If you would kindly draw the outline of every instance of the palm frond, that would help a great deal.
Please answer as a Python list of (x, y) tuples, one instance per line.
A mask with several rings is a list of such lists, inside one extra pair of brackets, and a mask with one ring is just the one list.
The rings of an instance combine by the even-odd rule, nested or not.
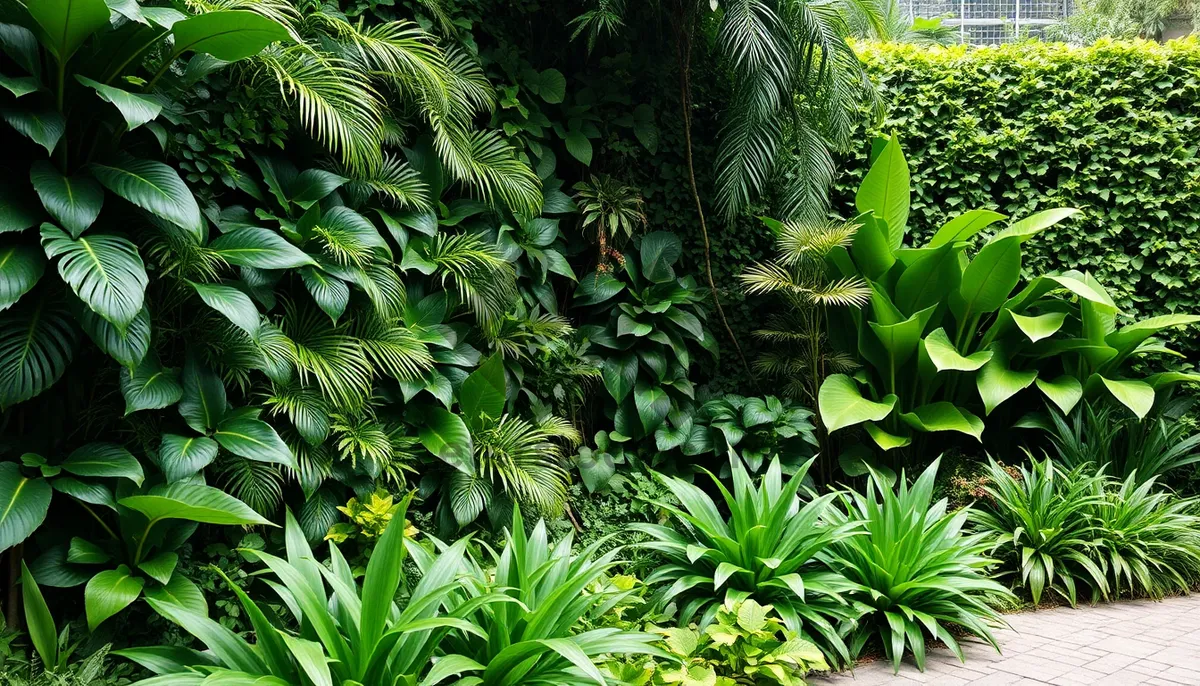
[(279, 325), (292, 343), (294, 359), (300, 381), (307, 384), (311, 378), (335, 407), (359, 408), (372, 393), (373, 369), (358, 340), (351, 335), (347, 324), (334, 325), (325, 314), (314, 308), (297, 305), (290, 301), (284, 301), (284, 313)]
[(541, 182), (536, 173), (516, 156), (516, 152), (499, 131), (494, 129), (471, 131), (463, 130), (454, 122), (432, 116), (435, 150), (452, 177), (464, 183), (485, 202), (502, 203), (515, 213), (531, 216), (540, 212), (542, 200)]
[[(553, 441), (554, 436), (540, 426), (511, 415), (504, 415), (493, 425), (476, 434), (476, 458), (478, 473), (517, 498), (549, 510), (561, 508), (565, 502), (568, 474), (562, 466), (563, 448)], [(566, 428), (556, 424), (546, 427), (555, 432), (568, 432)]]
[(433, 368), (433, 360), (427, 345), (419, 339), (411, 330), (394, 320), (386, 320), (376, 315), (367, 315), (358, 317), (353, 330), (367, 356), (379, 371), (398, 380), (408, 380), (420, 378), (429, 370)]
[(282, 490), (283, 478), (278, 465), (256, 461), (225, 453), (215, 466), (218, 482), (224, 490), (241, 500), (263, 516), (273, 517), (282, 502), (283, 495)]
[(361, 204), (374, 195), (380, 195), (396, 207), (428, 209), (432, 207), (431, 190), (417, 171), (397, 156), (385, 154), (380, 165), (375, 168), (361, 170), (347, 169), (350, 180), (344, 187), (354, 205)]
[(443, 286), (448, 282), (452, 283), (460, 298), (482, 322), (498, 317), (512, 307), (516, 300), (515, 271), (511, 264), (505, 260), (495, 247), (474, 234), (452, 235), (441, 233), (432, 241), (426, 258), (438, 267), (434, 273), (439, 276)]

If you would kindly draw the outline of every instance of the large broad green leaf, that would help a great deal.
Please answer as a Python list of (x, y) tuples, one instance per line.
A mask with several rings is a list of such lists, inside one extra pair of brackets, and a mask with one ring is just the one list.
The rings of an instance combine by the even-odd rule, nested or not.
[(1133, 380), (1117, 380), (1100, 376), (1099, 379), (1112, 395), (1122, 404), (1132, 411), (1140, 419), (1145, 418), (1152, 408), (1155, 400), (1155, 390), (1151, 385), (1143, 381)]
[(310, 169), (301, 172), (293, 182), (289, 185), (290, 201), (307, 210), (348, 181), (348, 179), (328, 171), (317, 169)]
[(179, 481), (199, 472), (214, 461), (218, 453), (218, 443), (208, 437), (196, 436), (188, 437), (164, 432), (159, 453), (159, 464), (168, 482)]
[(25, 540), (42, 524), (48, 511), (52, 495), (51, 487), (46, 480), (39, 478), (30, 478), (22, 475), (19, 466), (12, 462), (0, 463), (0, 551), (5, 550)]
[(607, 301), (625, 289), (625, 284), (608, 273), (594, 272), (581, 278), (573, 296), (573, 304), (578, 306), (598, 304)]
[(420, 428), (419, 435), (422, 445), (431, 453), (459, 471), (472, 476), (476, 473), (471, 435), (462, 419), (457, 415), (435, 405), (419, 406), (416, 412)]
[(314, 267), (302, 267), (300, 271), (301, 278), (318, 306), (330, 317), (334, 323), (342, 316), (349, 302), (350, 291), (345, 281), (326, 273), (318, 268)]
[(154, 557), (144, 561), (138, 564), (138, 569), (160, 583), (165, 585), (170, 581), (178, 563), (178, 554), (173, 552), (162, 552)]
[(151, 324), (148, 310), (144, 306), (124, 333), (99, 315), (84, 307), (78, 307), (77, 318), (83, 329), (99, 348), (128, 369), (134, 368), (144, 360), (149, 349), (151, 338)]
[(36, 0), (24, 3), (30, 15), (38, 24), (44, 32), (39, 38), (60, 64), (65, 63), (88, 37), (109, 26), (110, 11), (104, 0)]
[(235, 415), (221, 420), (213, 436), (221, 446), (230, 452), (251, 460), (281, 464), (296, 469), (295, 458), (290, 450), (270, 425), (252, 417)]
[(993, 351), (989, 350), (980, 351), (969, 356), (962, 356), (953, 345), (944, 329), (940, 328), (927, 335), (924, 341), (926, 353), (938, 371), (976, 371), (989, 361), (993, 355)]
[(868, 215), (859, 219), (861, 223), (855, 234), (850, 250), (853, 261), (863, 275), (872, 280), (879, 280), (892, 266), (896, 260), (893, 250), (888, 243), (886, 222)]
[[(144, 592), (147, 599), (152, 599), (160, 603), (168, 603), (182, 608), (196, 615), (204, 617), (208, 617), (208, 607), (202, 591), (195, 584), (180, 573), (176, 571), (165, 585), (148, 587)], [(203, 664), (202, 659), (192, 664)]]
[(982, 433), (985, 427), (983, 421), (968, 411), (949, 402), (937, 402), (919, 407), (908, 413), (900, 414), (902, 420), (915, 429), (926, 432), (947, 431), (954, 431), (970, 435), (982, 442)]
[(1043, 278), (1058, 284), (1084, 300), (1103, 305), (1114, 306), (1111, 298), (1102, 289), (1098, 290), (1084, 278), (1085, 274), (1075, 271), (1070, 271), (1063, 274), (1055, 275), (1048, 275)]
[(1014, 237), (1023, 242), (1050, 227), (1072, 216), (1081, 213), (1075, 208), (1055, 208), (1040, 212), (1012, 223), (1007, 227), (989, 239), (989, 243), (1003, 240), (1010, 237)]
[(246, 10), (227, 10), (210, 12), (176, 22), (172, 28), (175, 43), (174, 57), (189, 51), (206, 53), (226, 62), (232, 62), (256, 55), (272, 43), (290, 40), (287, 30), (280, 24), (258, 13)]
[(126, 565), (120, 565), (117, 569), (101, 572), (93, 577), (85, 587), (84, 598), (89, 631), (94, 631), (102, 622), (118, 613), (136, 600), (140, 596), (145, 583), (144, 579), (134, 575)]
[(925, 255), (906, 268), (898, 280), (895, 289), (895, 304), (904, 313), (913, 313), (944, 301), (949, 295), (959, 287), (962, 279), (962, 268), (959, 262), (959, 251), (951, 244), (946, 244)]
[(64, 471), (78, 476), (104, 478), (125, 478), (140, 486), (145, 478), (141, 464), (129, 451), (116, 444), (98, 442), (87, 444), (74, 450), (60, 466)]
[(124, 333), (142, 309), (148, 280), (144, 265), (135, 245), (127, 239), (109, 235), (90, 235), (75, 239), (51, 224), (42, 224), (41, 231), (43, 248), (50, 259), (61, 258), (58, 264), (58, 272), (87, 306)]
[(255, 227), (243, 227), (220, 236), (209, 245), (210, 249), (231, 264), (266, 269), (285, 269), (317, 264), (312, 258), (287, 241), (280, 235), (267, 229)]
[(1015, 236), (986, 245), (964, 270), (958, 293), (951, 296), (950, 307), (959, 322), (965, 322), (971, 317), (993, 312), (1004, 303), (1020, 279), (1022, 254), (1020, 241)]
[(673, 233), (662, 231), (646, 234), (642, 239), (640, 250), (641, 265), (644, 277), (655, 283), (664, 283), (675, 279), (674, 263), (680, 258), (682, 252), (682, 244), (679, 238)]
[(1036, 370), (1024, 371), (1011, 370), (1006, 357), (993, 347), (994, 355), (981, 369), (976, 376), (976, 383), (980, 396), (984, 403), (986, 415), (989, 415), (999, 405), (1034, 382), (1038, 374)]
[(941, 227), (926, 247), (935, 248), (945, 245), (968, 240), (983, 229), (998, 221), (1005, 219), (1005, 215), (990, 210), (980, 209), (974, 209), (956, 217)]
[(906, 229), (910, 205), (910, 180), (908, 166), (897, 137), (894, 134), (872, 164), (857, 192), (855, 199), (859, 213), (873, 212), (875, 216), (886, 221), (888, 228), (887, 244), (893, 251), (901, 246)]
[(1083, 393), (1082, 385), (1078, 379), (1067, 375), (1063, 375), (1052, 381), (1048, 381), (1038, 378), (1035, 383), (1045, 396), (1049, 399), (1062, 411), (1064, 415), (1069, 414), (1082, 397)]
[(52, 110), (0, 109), (0, 114), (11, 127), (44, 148), (48, 154), (52, 154), (66, 130), (66, 122), (61, 114)]
[(1200, 373), (1172, 372), (1166, 372), (1149, 375), (1144, 381), (1149, 385), (1156, 390), (1180, 383), (1191, 383), (1200, 384)]
[(205, 284), (189, 282), (195, 291), (206, 304), (224, 315), (227, 319), (247, 333), (253, 341), (258, 341), (261, 327), (261, 318), (256, 306), (249, 296), (234, 287), (216, 284)]
[(0, 314), (0, 409), (6, 408), (42, 393), (60, 378), (71, 360), (78, 335), (69, 312), (56, 303), (44, 298), (38, 298)]
[(0, 311), (8, 309), (37, 284), (44, 272), (46, 260), (42, 252), (35, 245), (9, 240), (0, 243)]
[(873, 321), (868, 323), (889, 355), (891, 364), (897, 368), (907, 362), (916, 351), (926, 322), (933, 311), (929, 308), (925, 311), (917, 312), (903, 321), (893, 324), (879, 324)]
[(891, 413), (897, 401), (897, 396), (887, 395), (882, 402), (873, 402), (863, 397), (855, 381), (849, 376), (842, 374), (834, 374), (825, 379), (819, 391), (818, 404), (822, 422), (830, 433), (842, 428), (869, 421), (874, 422), (881, 421)]
[(106, 507), (116, 512), (116, 502), (111, 490), (105, 485), (93, 482), (80, 481), (71, 477), (59, 475), (51, 484), (53, 489), (86, 503)]
[(103, 564), (110, 560), (111, 556), (100, 546), (78, 537), (73, 537), (70, 542), (67, 555), (67, 562), (74, 564)]
[(48, 161), (40, 160), (31, 165), (30, 180), (47, 211), (71, 234), (72, 238), (77, 238), (94, 223), (100, 212), (103, 204), (104, 192), (99, 183), (90, 177), (82, 176), (67, 177), (62, 175)]
[(181, 482), (153, 488), (148, 494), (127, 497), (117, 501), (120, 505), (139, 512), (148, 518), (152, 524), (166, 520), (180, 520), (222, 525), (274, 525), (238, 499), (216, 488), (185, 482)]
[(53, 667), (58, 664), (59, 649), (56, 626), (41, 591), (23, 560), (21, 566), (22, 597), (25, 610), (26, 623), (30, 639), (44, 664)]
[(205, 433), (215, 429), (225, 414), (227, 407), (226, 392), (220, 377), (197, 359), (195, 355), (189, 355), (183, 370), (183, 395), (179, 403), (179, 412), (191, 428), (200, 433)]
[(126, 402), (125, 415), (141, 410), (166, 408), (181, 400), (183, 391), (175, 370), (163, 368), (154, 356), (146, 356), (132, 371), (126, 368), (119, 371), (121, 389)]
[(1126, 355), (1148, 338), (1165, 329), (1200, 322), (1200, 315), (1171, 314), (1145, 319), (1123, 327), (1106, 335), (1105, 341), (1108, 345), (1118, 350), (1119, 354)]
[(93, 164), (89, 167), (91, 174), (112, 192), (139, 207), (186, 230), (195, 242), (200, 243), (206, 239), (206, 227), (193, 194), (174, 170), (166, 165), (156, 161), (139, 159), (124, 155), (111, 164)]
[(6, 186), (0, 183), (0, 233), (19, 232), (36, 225), (44, 216), (41, 210), (25, 190), (14, 185)]
[(1027, 316), (1018, 314), (1014, 312), (1008, 312), (1018, 327), (1033, 343), (1051, 336), (1061, 328), (1067, 315), (1061, 312), (1052, 312), (1035, 316)]
[(638, 372), (638, 357), (632, 353), (607, 356), (602, 369), (602, 377), (605, 387), (612, 397), (620, 404), (632, 391), (637, 380)]
[(895, 435), (888, 432), (872, 422), (866, 422), (863, 426), (870, 437), (882, 450), (886, 451), (910, 445), (912, 441), (911, 435)]
[(162, 109), (161, 102), (144, 95), (135, 94), (76, 74), (76, 79), (82, 84), (94, 90), (101, 99), (112, 104), (118, 109), (125, 121), (127, 129), (132, 130), (157, 118)]
[(41, 89), (41, 85), (36, 77), (31, 76), (17, 77), (10, 77), (0, 73), (0, 86), (6, 89), (16, 98), (36, 92)]
[(506, 388), (504, 364), (501, 357), (499, 353), (493, 355), (463, 381), (458, 393), (461, 412), (470, 426), (474, 428), (481, 428), (492, 420), (498, 419), (503, 412), (506, 398)]
[(670, 411), (671, 401), (665, 389), (661, 386), (651, 384), (644, 381), (637, 381), (633, 393), (634, 402), (643, 430), (647, 434), (652, 433), (663, 423)]

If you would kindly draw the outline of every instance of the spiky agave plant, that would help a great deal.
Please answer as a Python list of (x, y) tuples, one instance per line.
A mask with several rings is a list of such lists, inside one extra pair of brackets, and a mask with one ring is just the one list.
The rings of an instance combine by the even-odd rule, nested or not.
[(1089, 513), (1102, 503), (1106, 479), (1091, 464), (1064, 471), (1048, 458), (1019, 468), (1019, 477), (1015, 477), (991, 460), (986, 471), (991, 484), (984, 487), (991, 499), (980, 503), (971, 513), (976, 530), (990, 538), (993, 556), (1000, 560), (999, 578), (1012, 577), (1013, 584), (1027, 588), (1036, 606), (1040, 601), (1044, 590), (1049, 589), (1066, 599), (1073, 607), (1077, 602), (1079, 582), (1083, 583), (1094, 601), (1109, 594), (1105, 573), (1095, 561), (1098, 530)]
[(859, 522), (845, 518), (835, 524), (827, 521), (836, 493), (801, 498), (801, 490), (811, 459), (784, 483), (779, 459), (773, 459), (759, 486), (755, 486), (740, 459), (731, 459), (732, 493), (711, 473), (730, 515), (724, 518), (715, 502), (700, 488), (679, 478), (655, 474), (681, 504), (654, 503), (674, 516), (679, 529), (653, 524), (635, 523), (630, 526), (652, 538), (640, 546), (662, 553), (669, 561), (646, 578), (647, 584), (664, 584), (658, 595), (660, 602), (673, 601), (681, 606), (680, 621), (685, 624), (698, 616), (700, 625), (708, 625), (724, 602), (752, 598), (762, 604), (772, 604), (790, 631), (817, 645), (830, 663), (846, 664), (851, 656), (842, 634), (843, 628), (853, 625), (863, 609), (848, 596), (859, 587), (817, 561), (819, 552), (856, 534)]
[(970, 509), (947, 512), (947, 500), (931, 502), (939, 459), (934, 461), (910, 487), (902, 472), (896, 491), (876, 473), (872, 473), (866, 493), (843, 494), (844, 512), (837, 512), (832, 521), (862, 521), (865, 533), (838, 541), (819, 555), (860, 589), (856, 594), (857, 600), (871, 609), (852, 632), (851, 654), (857, 656), (867, 641), (876, 636), (897, 673), (904, 653), (911, 649), (917, 668), (924, 670), (926, 638), (943, 641), (961, 660), (965, 658), (950, 627), (958, 627), (999, 649), (991, 628), (1004, 622), (988, 602), (989, 597), (1011, 597), (1007, 589), (990, 578), (987, 571), (994, 561), (986, 556), (992, 542), (986, 533), (964, 533)]
[(1200, 576), (1200, 517), (1196, 516), (1197, 500), (1183, 499), (1158, 489), (1154, 476), (1141, 482), (1137, 474), (1130, 474), (1118, 487), (1109, 489), (1091, 509), (1097, 528), (1097, 545), (1095, 554), (1105, 570), (1113, 594), (1119, 594), (1123, 586), (1130, 594), (1143, 594), (1157, 599), (1172, 591), (1187, 591)]
[[(616, 564), (619, 546), (596, 558), (597, 551), (608, 539), (599, 540), (576, 554), (572, 552), (573, 536), (569, 534), (552, 545), (543, 520), (527, 535), (519, 506), (514, 508), (511, 528), (505, 531), (505, 548), (498, 554), (491, 552), (491, 565), (470, 557), (463, 565), (464, 586), (447, 591), (443, 603), (450, 615), (464, 618), (480, 631), (447, 633), (442, 645), (448, 665), (452, 659), (456, 674), (469, 674), (455, 683), (462, 685), (505, 686), (512, 684), (553, 684), (557, 686), (581, 686), (607, 683), (593, 661), (608, 655), (650, 654), (666, 658), (666, 654), (652, 646), (658, 636), (611, 627), (577, 631), (583, 617), (600, 616), (621, 602), (631, 591), (585, 591)], [(414, 559), (421, 568), (434, 562), (432, 554), (410, 543)]]
[(336, 545), (330, 544), (331, 565), (328, 569), (316, 559), (295, 519), (287, 514), (286, 537), (287, 559), (255, 551), (277, 580), (270, 583), (294, 615), (296, 632), (274, 626), (260, 606), (227, 577), (226, 583), (237, 596), (254, 630), (255, 644), (214, 621), (170, 601), (148, 599), (153, 609), (197, 638), (209, 651), (204, 653), (161, 646), (114, 651), (159, 675), (137, 682), (141, 686), (187, 686), (224, 680), (234, 683), (388, 684), (413, 682), (446, 668), (434, 660), (442, 641), (452, 632), (483, 636), (483, 631), (465, 618), (473, 608), (498, 600), (494, 594), (479, 594), (472, 603), (443, 612), (445, 596), (461, 586), (459, 576), (468, 542), (466, 538), (444, 548), (440, 555), (427, 554), (421, 558), (423, 575), (401, 606), (395, 603), (406, 555), (404, 513), (411, 495), (380, 537), (360, 586)]

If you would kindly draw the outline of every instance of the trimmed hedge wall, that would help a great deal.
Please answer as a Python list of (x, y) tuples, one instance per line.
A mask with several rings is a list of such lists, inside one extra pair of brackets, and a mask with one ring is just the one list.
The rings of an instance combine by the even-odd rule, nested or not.
[[(950, 217), (971, 208), (988, 207), (1013, 217), (1058, 205), (1082, 208), (1085, 216), (1045, 232), (1026, 246), (1026, 271), (1034, 273), (1075, 268), (1097, 274), (1126, 313), (1144, 316), (1174, 312), (1200, 312), (1200, 42), (1191, 39), (1160, 45), (1148, 42), (1101, 42), (1085, 49), (1050, 43), (1030, 42), (983, 48), (930, 48), (907, 45), (859, 45), (859, 53), (885, 94), (889, 109), (881, 131), (899, 134), (913, 173), (914, 195), (910, 225), (918, 235), (934, 230)], [(837, 194), (839, 210), (851, 214), (853, 192), (867, 167), (866, 144), (860, 158), (845, 160)], [(1200, 329), (1177, 334), (1175, 344), (1194, 364), (1200, 361)]]

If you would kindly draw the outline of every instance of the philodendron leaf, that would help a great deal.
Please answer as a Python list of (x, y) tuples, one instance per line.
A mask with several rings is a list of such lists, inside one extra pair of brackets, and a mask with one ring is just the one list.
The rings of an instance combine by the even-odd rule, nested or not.
[(110, 164), (93, 164), (89, 167), (91, 174), (112, 192), (139, 207), (186, 230), (198, 244), (205, 240), (206, 228), (196, 200), (189, 188), (172, 168), (160, 162), (134, 158), (124, 154)]
[(500, 417), (504, 409), (506, 394), (506, 386), (504, 366), (501, 356), (498, 352), (491, 357), (465, 379), (459, 389), (458, 394), (461, 410), (469, 426), (479, 429)]
[(46, 296), (35, 298), (31, 296), (10, 310), (0, 314), (0, 410), (39, 395), (56, 382), (65, 371), (72, 358), (77, 338), (77, 330), (68, 311), (57, 302)]
[(140, 486), (145, 478), (141, 464), (129, 451), (115, 444), (95, 442), (87, 444), (73, 451), (60, 466), (65, 471), (77, 476), (105, 478), (110, 477), (125, 478)]
[(59, 274), (89, 308), (114, 325), (122, 334), (142, 310), (148, 279), (144, 265), (135, 245), (127, 239), (110, 235), (89, 235), (74, 239), (57, 227), (47, 223), (41, 226), (42, 247), (50, 259), (59, 258), (58, 267)]
[(44, 148), (49, 156), (53, 152), (66, 130), (66, 122), (61, 114), (53, 110), (0, 109), (0, 114), (11, 127)]
[(127, 369), (133, 369), (144, 360), (149, 350), (151, 339), (151, 323), (148, 310), (144, 307), (129, 325), (127, 329), (123, 332), (90, 309), (79, 307), (77, 315), (78, 323), (99, 348)]
[(666, 391), (662, 386), (652, 385), (644, 381), (639, 381), (635, 386), (633, 394), (634, 401), (643, 431), (647, 434), (653, 433), (663, 422), (670, 411), (671, 401)]
[(275, 526), (240, 500), (218, 489), (187, 482), (180, 482), (152, 488), (148, 494), (130, 496), (117, 501), (121, 505), (139, 512), (153, 523), (166, 520), (179, 520), (222, 525), (260, 525)]
[(1099, 379), (1108, 390), (1120, 403), (1128, 408), (1140, 419), (1144, 419), (1152, 408), (1155, 400), (1155, 389), (1144, 381), (1132, 380), (1116, 380), (1100, 376)]
[(897, 401), (896, 395), (888, 395), (879, 402), (874, 402), (863, 397), (855, 381), (847, 375), (836, 374), (830, 376), (822, 383), (818, 397), (818, 405), (822, 422), (830, 433), (845, 427), (869, 421), (874, 422), (881, 421), (891, 413)]
[(45, 479), (27, 477), (22, 474), (19, 466), (13, 462), (0, 463), (0, 551), (6, 550), (28, 538), (43, 522), (48, 511), (52, 495), (51, 487)]
[(281, 464), (296, 470), (296, 461), (291, 451), (269, 424), (255, 418), (244, 416), (231, 416), (220, 421), (213, 436), (220, 445), (230, 452), (250, 460)]
[(37, 284), (44, 272), (46, 258), (36, 245), (6, 239), (0, 246), (0, 312), (10, 307)]
[(1051, 336), (1061, 328), (1067, 315), (1061, 312), (1053, 312), (1035, 316), (1026, 316), (1012, 312), (1008, 312), (1017, 326), (1033, 343)]
[(910, 206), (910, 178), (908, 166), (897, 137), (893, 135), (871, 165), (858, 190), (855, 199), (857, 209), (859, 213), (873, 212), (874, 216), (885, 221), (888, 228), (887, 244), (893, 251), (901, 246), (906, 229)]
[(159, 101), (144, 95), (131, 93), (122, 89), (101, 83), (77, 74), (75, 78), (82, 84), (94, 90), (101, 99), (112, 104), (118, 109), (125, 121), (128, 130), (132, 130), (157, 118), (162, 109), (162, 105)]
[(159, 454), (159, 464), (168, 482), (178, 481), (198, 473), (214, 461), (218, 453), (218, 443), (210, 438), (202, 436), (185, 436), (163, 433)]
[(264, 269), (286, 269), (317, 265), (312, 258), (277, 234), (267, 229), (255, 227), (243, 227), (229, 232), (215, 239), (210, 245), (210, 249), (231, 264)]
[(654, 283), (665, 283), (673, 280), (675, 276), (673, 265), (680, 257), (682, 253), (682, 244), (679, 238), (673, 233), (662, 231), (646, 234), (642, 239), (640, 250), (640, 254), (643, 276)]
[(71, 234), (72, 238), (77, 238), (94, 223), (102, 208), (104, 197), (104, 190), (95, 179), (85, 176), (65, 177), (47, 161), (41, 160), (31, 165), (30, 178), (32, 184), (46, 210), (55, 219)]
[(219, 376), (199, 360), (194, 354), (189, 354), (183, 370), (183, 394), (178, 407), (180, 413), (190, 427), (199, 433), (205, 433), (216, 428), (226, 411), (227, 403), (225, 388)]
[(975, 371), (979, 369), (992, 358), (993, 354), (991, 350), (980, 351), (968, 356), (962, 356), (953, 345), (944, 329), (940, 328), (927, 335), (923, 342), (927, 354), (938, 371)]
[[(186, 610), (196, 615), (203, 617), (208, 617), (208, 609), (206, 601), (202, 592), (196, 585), (176, 570), (165, 585), (146, 588), (144, 592), (148, 600), (152, 599), (160, 603), (168, 603)], [(202, 664), (203, 657), (201, 661), (192, 664)]]
[(466, 474), (475, 476), (475, 465), (471, 435), (462, 419), (457, 415), (435, 405), (420, 406), (416, 414), (420, 426), (419, 435), (422, 445), (431, 453), (451, 466)]
[(165, 408), (178, 402), (182, 398), (183, 389), (174, 370), (163, 368), (154, 356), (148, 354), (132, 371), (126, 368), (119, 370), (121, 390), (126, 402), (126, 415), (140, 410)]
[(976, 385), (988, 416), (999, 405), (1034, 382), (1038, 374), (1037, 370), (1019, 371), (1010, 369), (1007, 360), (1003, 355), (997, 353), (984, 365), (976, 376)]
[(1038, 378), (1035, 383), (1045, 396), (1049, 399), (1062, 411), (1064, 415), (1069, 414), (1082, 397), (1083, 393), (1082, 385), (1078, 379), (1064, 374), (1051, 382)]
[(968, 321), (972, 317), (993, 312), (1003, 304), (1019, 281), (1022, 261), (1021, 243), (1017, 237), (1011, 237), (990, 243), (981, 250), (964, 270), (958, 292), (951, 295), (950, 307), (959, 323)]
[(110, 12), (104, 0), (39, 0), (24, 3), (29, 14), (38, 24), (44, 33), (38, 38), (60, 64), (65, 64), (88, 37), (109, 26)]
[(160, 583), (165, 585), (170, 581), (178, 562), (178, 554), (171, 552), (163, 552), (150, 559), (143, 561), (138, 564), (138, 569)]
[(617, 356), (608, 356), (604, 363), (601, 374), (605, 387), (614, 400), (620, 403), (632, 392), (638, 376), (638, 358), (632, 352)]
[(982, 442), (982, 433), (985, 427), (983, 422), (975, 415), (949, 402), (937, 402), (918, 407), (911, 412), (901, 414), (901, 419), (910, 426), (920, 431), (928, 432), (943, 431), (954, 431), (970, 435)]
[(207, 284), (188, 282), (205, 303), (225, 316), (231, 322), (247, 333), (253, 341), (258, 342), (261, 328), (261, 318), (256, 306), (249, 296), (234, 287), (216, 284)]
[(102, 622), (116, 614), (135, 601), (141, 594), (145, 582), (142, 578), (135, 576), (126, 565), (120, 565), (117, 569), (104, 571), (94, 576), (85, 587), (84, 598), (89, 631), (94, 631)]

